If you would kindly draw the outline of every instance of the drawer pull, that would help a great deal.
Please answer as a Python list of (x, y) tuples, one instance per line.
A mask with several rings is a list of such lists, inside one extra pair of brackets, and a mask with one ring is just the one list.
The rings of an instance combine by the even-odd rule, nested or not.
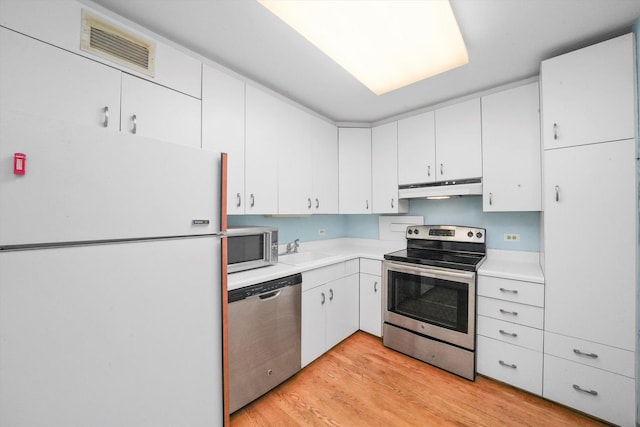
[(517, 338), (517, 333), (513, 333), (507, 332), (501, 329), (499, 331), (500, 334), (510, 336), (515, 338), (516, 336)]
[(499, 309), (500, 313), (505, 314), (516, 316), (518, 315), (518, 313), (514, 311), (508, 311), (503, 309)]
[(518, 294), (518, 290), (515, 290), (503, 288), (499, 288), (500, 291), (506, 293)]
[(577, 355), (583, 356), (591, 358), (598, 358), (598, 355), (594, 353), (585, 353), (581, 351), (578, 349), (573, 349), (573, 352)]
[(589, 394), (595, 396), (599, 395), (598, 394), (598, 392), (594, 390), (587, 390), (580, 387), (579, 385), (573, 384), (573, 388), (578, 391)]
[[(517, 365), (513, 364), (509, 364), (504, 362), (505, 361), (499, 360), (499, 364), (502, 366), (514, 369), (517, 369)], [(574, 387), (576, 387), (575, 385)]]

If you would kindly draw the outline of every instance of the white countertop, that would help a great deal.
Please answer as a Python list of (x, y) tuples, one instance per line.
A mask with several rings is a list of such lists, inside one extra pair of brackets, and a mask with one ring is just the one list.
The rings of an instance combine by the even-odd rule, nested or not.
[[(378, 260), (383, 260), (384, 254), (406, 248), (406, 241), (384, 241), (372, 239), (341, 238), (300, 243), (299, 253), (310, 252), (326, 254), (328, 256), (296, 265), (292, 265), (281, 262), (276, 265), (242, 272), (228, 274), (228, 290), (232, 290), (306, 271), (357, 258), (366, 258)], [(496, 277), (540, 283), (544, 283), (544, 278), (539, 261), (539, 252), (529, 252), (494, 250), (489, 249), (487, 253), (487, 258), (478, 271), (479, 275)]]
[(374, 239), (341, 238), (307, 242), (300, 242), (299, 253), (310, 252), (327, 254), (327, 257), (307, 262), (297, 265), (291, 265), (281, 262), (276, 265), (252, 270), (228, 274), (228, 290), (232, 290), (306, 271), (357, 258), (365, 258), (382, 260), (385, 253), (403, 249), (407, 246), (405, 241), (385, 241)]
[(487, 252), (487, 257), (485, 261), (478, 270), (478, 275), (495, 277), (539, 283), (544, 283), (544, 278), (542, 269), (540, 263), (540, 254), (536, 252), (506, 251), (502, 250), (493, 250), (489, 249)]

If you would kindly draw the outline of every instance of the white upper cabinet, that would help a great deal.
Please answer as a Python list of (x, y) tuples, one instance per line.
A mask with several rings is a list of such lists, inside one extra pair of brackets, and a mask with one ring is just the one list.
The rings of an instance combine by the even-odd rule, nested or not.
[[(66, 50), (92, 59), (161, 85), (171, 88), (199, 99), (201, 95), (201, 62), (194, 57), (158, 40), (154, 34), (135, 25), (126, 26), (91, 9), (81, 2), (71, 1), (31, 0), (27, 1), (0, 1), (0, 25)], [(134, 35), (155, 43), (155, 60), (154, 75), (150, 76), (136, 71), (120, 64), (85, 51), (81, 49), (82, 17), (83, 11), (88, 11), (116, 27)]]
[(122, 74), (121, 131), (197, 148), (201, 148), (201, 104), (200, 100), (128, 74)]
[(339, 177), (338, 166), (338, 132), (336, 126), (318, 118), (312, 116), (309, 127), (312, 144), (312, 166), (313, 182), (312, 205), (313, 213), (322, 214), (338, 214), (338, 197)]
[(372, 204), (374, 213), (389, 213), (408, 212), (408, 200), (403, 199), (401, 204), (398, 198), (398, 171), (397, 122), (394, 122), (372, 128), (372, 138), (371, 142), (372, 156)]
[(397, 125), (398, 129), (398, 181), (399, 185), (433, 182), (436, 180), (435, 165), (435, 113), (432, 111), (411, 117), (399, 120)]
[(634, 34), (628, 34), (598, 44), (544, 61), (541, 65), (541, 94), (544, 107), (542, 112), (544, 148), (548, 149), (632, 138), (635, 136), (635, 113)]
[(372, 212), (371, 156), (371, 128), (339, 128), (338, 132), (339, 136), (339, 206), (340, 214), (363, 214)]
[(482, 98), (483, 205), (483, 211), (541, 211), (541, 155), (539, 101), (539, 91), (538, 82), (525, 85), (489, 95)]
[(482, 177), (482, 148), (480, 99), (478, 98), (435, 110), (436, 170), (436, 181), (440, 181)]
[(312, 189), (312, 181), (313, 177), (312, 170), (313, 161), (312, 156), (312, 144), (309, 125), (312, 118), (307, 113), (291, 105), (283, 103), (280, 106), (282, 110), (281, 120), (277, 123), (278, 131), (281, 136), (279, 140), (278, 165), (278, 213), (283, 214), (309, 214), (313, 212)]
[(245, 191), (246, 199), (245, 214), (278, 214), (278, 161), (283, 133), (282, 124), (286, 122), (286, 113), (283, 102), (268, 94), (247, 84), (246, 89), (246, 99), (245, 172)]
[[(117, 70), (73, 54), (0, 27), (0, 114), (9, 109), (23, 112), (48, 119), (118, 131), (120, 126), (120, 98), (121, 72)], [(34, 117), (34, 123), (39, 119)]]
[(202, 148), (208, 150), (216, 152), (226, 152), (228, 156), (228, 172), (227, 189), (228, 193), (227, 214), (243, 214), (246, 202), (245, 193), (245, 149), (244, 145), (245, 133), (245, 83), (211, 67), (204, 65), (203, 70), (202, 95)]

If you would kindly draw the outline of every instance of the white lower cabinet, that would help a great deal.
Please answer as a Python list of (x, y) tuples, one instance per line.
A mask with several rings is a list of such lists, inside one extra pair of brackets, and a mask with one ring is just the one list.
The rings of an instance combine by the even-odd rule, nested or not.
[(359, 260), (352, 260), (309, 271), (303, 273), (302, 296), (302, 366), (305, 366), (347, 337), (358, 330), (359, 326), (358, 314), (359, 310)]
[(544, 284), (480, 275), (478, 281), (477, 360), (477, 372), (504, 382), (538, 395), (543, 395), (543, 348)]
[(544, 397), (624, 427), (630, 427), (635, 426), (635, 380), (628, 377), (567, 360), (548, 354), (544, 354)]
[(360, 330), (367, 332), (378, 337), (382, 337), (382, 291), (381, 268), (381, 261), (362, 258), (360, 261), (360, 307), (359, 320)]

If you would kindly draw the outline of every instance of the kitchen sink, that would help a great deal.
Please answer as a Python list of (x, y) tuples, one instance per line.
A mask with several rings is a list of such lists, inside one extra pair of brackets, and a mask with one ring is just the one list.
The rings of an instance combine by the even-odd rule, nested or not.
[(326, 258), (332, 257), (333, 255), (317, 252), (297, 252), (299, 253), (284, 254), (279, 256), (278, 262), (291, 265), (298, 265), (306, 263), (320, 260)]

